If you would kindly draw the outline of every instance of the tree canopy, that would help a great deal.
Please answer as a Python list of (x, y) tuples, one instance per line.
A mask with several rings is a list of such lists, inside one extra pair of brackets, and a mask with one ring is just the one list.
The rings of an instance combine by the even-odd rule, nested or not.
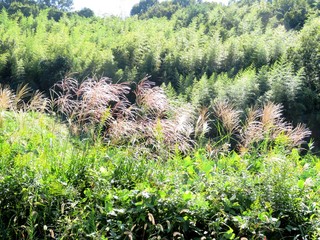
[(55, 8), (61, 10), (67, 11), (70, 10), (73, 4), (73, 0), (0, 0), (0, 8), (4, 8), (8, 9), (14, 5), (19, 5), (34, 6), (36, 5), (40, 7), (41, 8)]
[(138, 81), (148, 75), (152, 81), (159, 85), (163, 84), (179, 98), (192, 102), (198, 107), (206, 107), (217, 99), (230, 101), (244, 110), (254, 105), (260, 105), (269, 100), (285, 105), (285, 113), (289, 120), (311, 122), (320, 114), (319, 54), (320, 44), (319, 4), (312, 0), (288, 0), (266, 1), (252, 0), (232, 1), (227, 7), (222, 4), (196, 1), (169, 1), (145, 0), (133, 7), (132, 13), (136, 12), (138, 16), (129, 17), (125, 19), (114, 17), (101, 18), (93, 16), (91, 11), (85, 9), (76, 13), (61, 11), (56, 8), (67, 2), (43, 2), (57, 7), (44, 9), (37, 5), (28, 8), (20, 2), (11, 3), (9, 8), (3, 9), (0, 15), (0, 82), (16, 86), (20, 83), (27, 83), (34, 88), (47, 92), (52, 85), (66, 75), (72, 74), (80, 80), (88, 76), (106, 76), (118, 81)]

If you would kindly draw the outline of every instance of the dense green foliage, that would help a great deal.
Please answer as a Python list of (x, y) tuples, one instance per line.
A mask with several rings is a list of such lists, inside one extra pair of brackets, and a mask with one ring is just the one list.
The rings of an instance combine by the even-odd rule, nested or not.
[[(0, 11), (5, 10), (13, 17), (18, 19), (22, 17), (29, 17), (38, 16), (43, 9), (48, 9), (48, 18), (57, 21), (72, 8), (73, 0), (15, 0), (0, 0)], [(86, 9), (80, 10), (82, 11), (72, 13), (68, 13), (69, 15), (76, 14), (81, 15), (79, 16), (84, 16), (84, 11), (86, 16), (88, 15), (88, 11)], [(92, 14), (92, 9), (91, 12)]]
[(13, 10), (17, 6), (19, 10), (19, 7), (30, 8), (34, 7), (45, 8), (56, 8), (62, 10), (70, 10), (73, 4), (73, 0), (1, 0), (0, 3), (0, 9), (4, 8)]
[(0, 239), (156, 239), (160, 238), (175, 239), (239, 239), (243, 237), (250, 239), (286, 239), (291, 238), (316, 239), (320, 236), (319, 159), (310, 155), (300, 157), (296, 148), (290, 152), (284, 151), (280, 143), (275, 147), (257, 155), (252, 152), (241, 156), (234, 152), (211, 159), (204, 149), (199, 149), (190, 157), (183, 157), (177, 153), (166, 159), (151, 160), (138, 148), (127, 147), (121, 148), (107, 147), (99, 141), (94, 142), (89, 138), (81, 140), (70, 136), (66, 127), (52, 118), (38, 113), (13, 112), (1, 111), (0, 144)]
[(285, 116), (291, 120), (307, 122), (312, 129), (319, 114), (320, 107), (319, 90), (319, 42), (320, 35), (319, 2), (310, 0), (253, 1), (236, 1), (227, 6), (214, 3), (202, 3), (198, 1), (175, 1), (169, 2), (141, 1), (139, 5), (143, 5), (144, 9), (139, 11), (138, 16), (122, 19), (115, 17), (102, 18), (92, 17), (92, 12), (84, 10), (74, 14), (52, 11), (55, 9), (39, 10), (35, 13), (23, 14), (18, 10), (2, 10), (0, 17), (0, 82), (9, 84), (14, 87), (21, 83), (27, 83), (35, 89), (39, 89), (48, 93), (48, 89), (67, 74), (71, 74), (80, 81), (88, 76), (106, 76), (112, 78), (115, 82), (138, 81), (146, 75), (150, 75), (152, 80), (159, 85), (163, 83), (170, 85), (177, 94), (199, 106), (209, 106), (213, 99), (228, 99), (243, 109), (255, 104), (261, 105), (270, 100), (281, 103), (285, 106)]
[[(318, 0), (278, 0), (268, 1), (250, 0), (230, 1), (229, 6), (192, 0), (177, 0), (160, 2), (156, 0), (143, 0), (132, 9), (132, 17), (121, 19), (117, 17), (97, 18), (89, 8), (75, 13), (67, 12), (70, 1), (0, 1), (0, 83), (10, 85), (16, 92), (0, 84), (0, 239), (261, 239), (320, 239), (320, 160), (308, 150), (313, 146), (304, 142), (311, 132), (297, 122), (305, 122), (319, 137), (318, 121), (320, 113), (320, 21)], [(36, 91), (33, 95), (25, 83)], [(283, 118), (282, 113), (290, 120), (293, 124)]]

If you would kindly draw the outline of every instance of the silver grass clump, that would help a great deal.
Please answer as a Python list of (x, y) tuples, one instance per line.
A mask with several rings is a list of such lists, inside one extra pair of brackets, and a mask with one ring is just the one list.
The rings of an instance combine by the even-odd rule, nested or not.
[(30, 111), (45, 112), (49, 111), (49, 103), (50, 103), (49, 99), (45, 97), (45, 95), (41, 92), (37, 90), (37, 91), (32, 94), (31, 98), (28, 102), (26, 108), (26, 110)]
[[(253, 149), (258, 149), (260, 144), (264, 142), (263, 146), (273, 147), (276, 143), (285, 145), (286, 149), (290, 149), (301, 146), (301, 144), (305, 143), (305, 139), (309, 137), (311, 133), (304, 125), (300, 124), (294, 128), (292, 124), (285, 121), (282, 115), (283, 108), (281, 104), (277, 104), (270, 102), (266, 103), (262, 108), (250, 108), (247, 113), (243, 121), (240, 121), (240, 116), (241, 112), (225, 101), (213, 103), (213, 111), (216, 117), (219, 121), (216, 127), (218, 136), (214, 142), (207, 147), (211, 155), (223, 154), (226, 148), (222, 148), (221, 146), (227, 146), (226, 143), (231, 147), (230, 142), (243, 153)], [(221, 130), (221, 125), (223, 126), (223, 130)]]
[[(191, 139), (191, 135), (194, 130), (193, 126), (194, 118), (194, 109), (188, 104), (184, 106), (176, 107), (170, 106), (165, 94), (162, 89), (156, 87), (152, 88), (153, 85), (147, 80), (144, 79), (138, 86), (138, 88), (135, 92), (137, 99), (137, 103), (133, 105), (134, 112), (136, 113), (134, 120), (135, 124), (130, 128), (130, 133), (133, 137), (134, 141), (139, 142), (143, 141), (145, 144), (158, 151), (173, 151), (178, 148), (182, 152), (186, 153), (191, 150), (195, 143)], [(152, 91), (148, 90), (150, 86)], [(125, 135), (128, 136), (127, 132)]]
[(289, 139), (291, 147), (298, 147), (307, 142), (304, 140), (309, 137), (310, 137), (311, 133), (311, 131), (303, 124), (298, 124), (294, 129), (292, 126), (288, 126), (286, 133)]
[[(0, 84), (0, 110), (25, 111), (39, 111), (43, 112), (48, 110), (49, 99), (44, 96), (41, 92), (37, 91), (33, 93), (32, 92), (28, 85), (19, 84), (15, 92), (11, 90), (8, 86), (4, 86)], [(25, 101), (29, 98), (29, 101)]]
[(262, 133), (263, 133), (263, 125), (261, 121), (258, 120), (261, 116), (261, 111), (258, 109), (254, 108), (250, 108), (248, 111), (246, 119), (244, 124), (241, 130), (239, 135), (242, 146), (246, 148), (252, 143), (261, 141), (264, 137)]
[(4, 86), (0, 84), (0, 110), (2, 110), (13, 109), (14, 107), (15, 94), (6, 86)]
[(199, 115), (195, 125), (194, 134), (196, 139), (197, 138), (204, 137), (206, 133), (207, 133), (210, 131), (209, 120), (210, 115), (209, 110), (208, 108), (203, 108), (199, 111)]
[(111, 103), (115, 102), (119, 102), (123, 99), (126, 99), (125, 94), (128, 94), (130, 89), (126, 84), (112, 84), (110, 80), (106, 78), (102, 78), (99, 80), (93, 79), (89, 79), (81, 84), (76, 94), (81, 97), (81, 104), (79, 105), (78, 114), (79, 119), (83, 121), (88, 121), (92, 123), (99, 123), (101, 119), (108, 109)]
[(77, 112), (77, 111), (79, 108), (80, 101), (75, 100), (73, 95), (67, 92), (66, 93), (60, 92), (56, 93), (56, 95), (57, 98), (54, 100), (54, 105), (58, 107), (57, 111), (61, 113), (67, 117), (67, 118), (72, 119), (73, 117)]
[(285, 136), (288, 140), (286, 144), (289, 149), (300, 146), (301, 144), (305, 143), (305, 139), (309, 137), (311, 133), (303, 124), (299, 124), (294, 128), (291, 123), (286, 122), (282, 116), (282, 112), (283, 108), (281, 104), (275, 104), (271, 102), (265, 104), (262, 109), (250, 109), (247, 116), (245, 123), (242, 128), (240, 132), (240, 141), (239, 146), (243, 149), (247, 149), (255, 146), (253, 145), (267, 139), (271, 143), (281, 136)]
[(178, 149), (182, 152), (188, 153), (195, 144), (191, 139), (194, 131), (194, 123), (196, 119), (194, 115), (194, 109), (189, 105), (178, 107), (171, 106), (164, 91), (146, 78), (139, 82), (134, 92), (136, 99), (135, 103), (131, 103), (127, 97), (131, 89), (128, 84), (112, 84), (109, 79), (105, 78), (99, 79), (88, 79), (79, 84), (74, 79), (66, 78), (55, 85), (54, 91), (56, 98), (55, 103), (59, 112), (66, 116), (71, 125), (79, 125), (75, 129), (89, 132), (93, 128), (97, 126), (103, 126), (103, 137), (112, 144), (123, 144), (128, 143), (134, 145), (143, 145), (148, 147), (157, 151), (162, 148), (168, 152)]
[(136, 104), (140, 107), (144, 109), (148, 112), (156, 116), (159, 116), (163, 114), (167, 111), (169, 107), (169, 103), (166, 95), (163, 89), (159, 87), (154, 87), (154, 83), (152, 82), (146, 77), (141, 81), (139, 83), (135, 91), (136, 99)]
[(130, 143), (135, 144), (140, 138), (140, 136), (144, 135), (139, 130), (139, 125), (134, 121), (123, 118), (118, 118), (120, 119), (113, 119), (110, 123), (108, 127), (108, 132), (107, 134), (112, 144), (121, 144)]
[[(195, 145), (195, 141), (192, 139), (192, 135), (194, 132), (195, 112), (193, 108), (190, 104), (186, 104), (176, 108), (172, 113), (172, 117), (168, 119), (162, 119), (158, 122), (154, 122), (153, 132), (154, 136), (158, 134), (159, 128), (162, 130), (164, 147), (169, 147), (172, 151), (176, 148), (182, 152), (187, 153), (192, 150)], [(153, 137), (156, 139), (158, 137)]]
[[(74, 79), (70, 78), (66, 78), (54, 85), (56, 98), (55, 102), (58, 110), (68, 118), (74, 120), (81, 125), (96, 124), (100, 123), (109, 111), (111, 104), (123, 101), (127, 101), (126, 96), (130, 89), (127, 84), (112, 84), (110, 79), (106, 78), (97, 79), (95, 78), (90, 78), (80, 84)], [(105, 122), (108, 119), (104, 119)]]
[(215, 115), (221, 122), (224, 128), (229, 135), (236, 133), (239, 129), (240, 127), (240, 117), (241, 111), (240, 111), (236, 109), (227, 101), (216, 101), (212, 106), (213, 111)]
[(275, 104), (271, 102), (268, 102), (263, 106), (261, 114), (261, 122), (265, 131), (274, 130), (278, 131), (285, 130), (286, 128), (286, 123), (283, 117), (282, 118), (283, 106), (280, 104)]
[(94, 105), (92, 106), (98, 106), (112, 102), (117, 102), (125, 98), (125, 94), (129, 94), (130, 88), (126, 83), (120, 84), (112, 84), (111, 79), (107, 78), (102, 78), (98, 80), (94, 78), (91, 78), (81, 83), (77, 92), (77, 96), (81, 95), (83, 100), (89, 103)]
[(175, 108), (173, 116), (173, 121), (176, 126), (175, 127), (175, 131), (179, 133), (183, 134), (189, 137), (191, 136), (191, 135), (194, 131), (194, 123), (196, 118), (194, 109), (191, 104), (185, 104), (183, 105)]

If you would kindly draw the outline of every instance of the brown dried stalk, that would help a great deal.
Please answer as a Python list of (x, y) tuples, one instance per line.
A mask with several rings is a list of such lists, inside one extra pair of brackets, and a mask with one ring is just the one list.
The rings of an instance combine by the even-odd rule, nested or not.
[(275, 104), (270, 102), (263, 106), (261, 110), (250, 109), (248, 114), (247, 119), (245, 124), (241, 130), (239, 146), (244, 148), (248, 148), (254, 144), (267, 139), (271, 143), (276, 140), (279, 136), (283, 135), (287, 137), (289, 141), (286, 144), (289, 149), (291, 148), (300, 146), (303, 143), (305, 143), (305, 139), (311, 135), (311, 133), (304, 125), (300, 124), (294, 128), (291, 123), (286, 122), (282, 116), (282, 104)]
[(212, 107), (214, 113), (216, 117), (220, 119), (222, 123), (228, 134), (232, 134), (237, 133), (240, 127), (240, 114), (241, 112), (235, 109), (229, 102), (225, 101), (219, 101), (214, 103)]
[(195, 138), (197, 138), (201, 136), (204, 136), (210, 129), (208, 122), (209, 122), (209, 116), (210, 114), (208, 108), (202, 108), (199, 113), (198, 119), (197, 119), (194, 131), (195, 133)]
[(254, 108), (250, 108), (248, 112), (244, 126), (241, 129), (239, 137), (240, 137), (241, 146), (246, 148), (253, 143), (261, 141), (264, 137), (263, 130), (263, 125), (260, 120), (261, 116), (261, 110)]
[(169, 103), (166, 95), (164, 91), (164, 90), (159, 87), (153, 87), (154, 83), (148, 80), (147, 76), (146, 78), (139, 82), (136, 89), (134, 92), (136, 96), (136, 103), (138, 106), (143, 108), (148, 112), (156, 116), (159, 116), (165, 113), (169, 108)]
[(291, 145), (291, 147), (298, 147), (307, 142), (304, 140), (309, 137), (310, 137), (311, 133), (311, 132), (306, 126), (302, 124), (298, 124), (295, 128), (291, 128), (291, 127), (287, 129), (287, 133), (286, 133), (289, 138)]
[(44, 96), (44, 94), (37, 90), (31, 97), (27, 105), (26, 110), (37, 111), (43, 112), (48, 111), (49, 101), (49, 99)]
[(4, 86), (0, 84), (0, 110), (2, 110), (13, 109), (14, 107), (15, 94), (8, 88), (10, 87)]

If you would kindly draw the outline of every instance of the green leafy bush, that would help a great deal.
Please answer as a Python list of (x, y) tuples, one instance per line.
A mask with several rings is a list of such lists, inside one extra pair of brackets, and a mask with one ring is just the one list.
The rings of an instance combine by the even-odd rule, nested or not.
[[(260, 116), (262, 121), (269, 130), (261, 141), (255, 141), (256, 145), (240, 155), (233, 151), (210, 156), (210, 149), (196, 149), (189, 155), (182, 156), (178, 151), (173, 154), (152, 158), (138, 145), (124, 145), (120, 147), (106, 145), (101, 141), (71, 135), (66, 125), (59, 122), (51, 116), (34, 111), (13, 111), (1, 110), (0, 143), (0, 238), (5, 239), (79, 239), (83, 238), (98, 239), (156, 239), (160, 238), (175, 239), (236, 239), (245, 238), (252, 239), (316, 238), (320, 236), (319, 201), (319, 158), (310, 154), (301, 157), (298, 149), (284, 147), (292, 133), (288, 124), (286, 130), (278, 132), (283, 122), (279, 106), (267, 105)], [(239, 127), (231, 127), (225, 134), (239, 132)], [(222, 117), (221, 127), (228, 126)], [(145, 111), (153, 110), (150, 105), (146, 105)], [(223, 108), (216, 106), (216, 113), (219, 118), (218, 110)], [(141, 86), (139, 91), (149, 91)], [(269, 116), (265, 115), (269, 107)], [(275, 132), (280, 133), (272, 138)], [(141, 98), (146, 97), (143, 92)]]

